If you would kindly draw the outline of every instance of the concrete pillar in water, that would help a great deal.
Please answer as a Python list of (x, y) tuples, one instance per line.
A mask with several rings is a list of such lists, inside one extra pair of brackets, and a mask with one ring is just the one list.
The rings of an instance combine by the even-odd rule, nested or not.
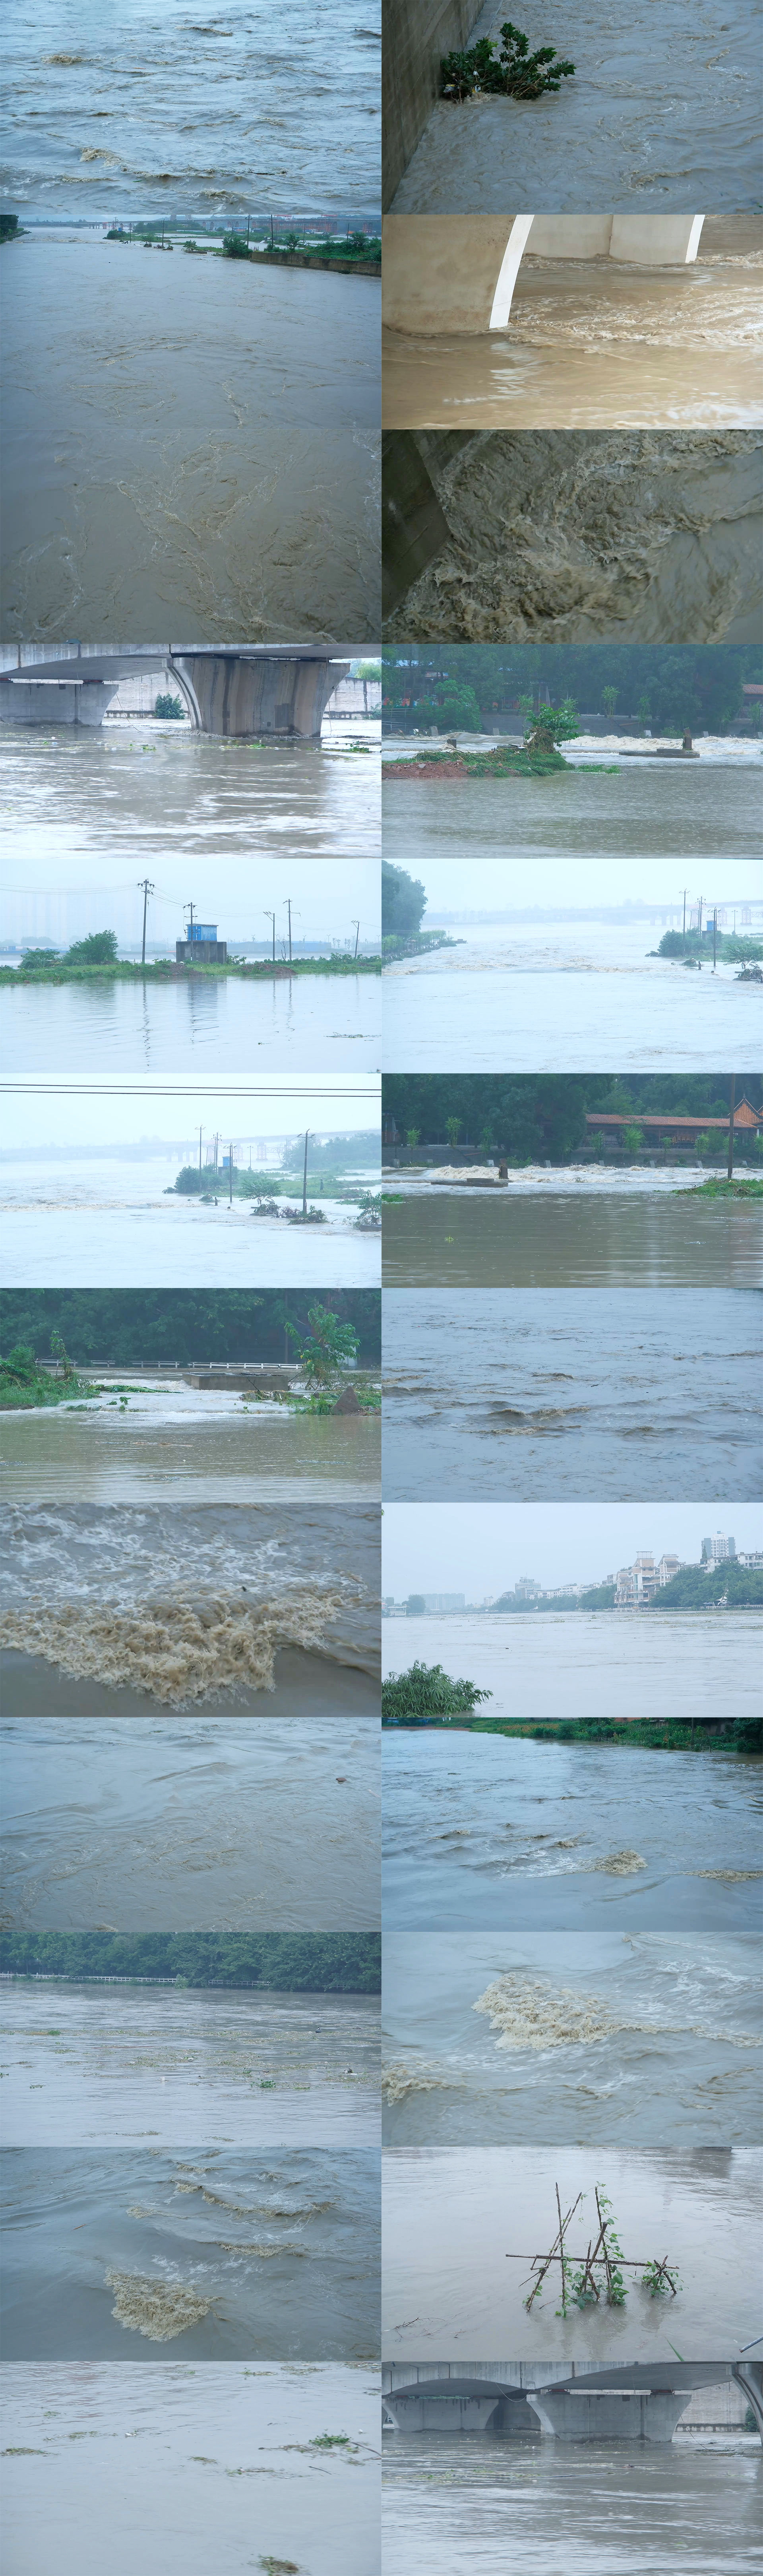
[(743, 2359), (732, 2365), (731, 2376), (744, 2392), (755, 2417), (758, 2430), (763, 2441), (763, 2361)]
[(498, 219), (493, 217), (387, 216), (383, 224), (383, 319), (386, 327), (411, 334), (480, 334), (508, 327), (517, 275), (523, 255), (557, 261), (594, 261), (608, 258), (645, 267), (690, 264), (695, 260), (704, 217), (687, 215), (517, 215)]
[(209, 735), (244, 737), (278, 735), (318, 741), (325, 705), (341, 679), (347, 675), (350, 664), (318, 650), (303, 652), (296, 650), (248, 655), (232, 651), (171, 653), (169, 671), (177, 679), (196, 726)]
[(76, 682), (68, 680), (35, 681), (3, 675), (0, 679), (0, 721), (10, 724), (99, 727), (107, 708), (117, 693), (118, 681), (111, 684), (99, 681)]
[(687, 2402), (687, 2390), (651, 2392), (643, 2389), (590, 2391), (571, 2387), (565, 2390), (527, 2391), (527, 2401), (545, 2431), (560, 2440), (578, 2442), (623, 2441), (668, 2445)]

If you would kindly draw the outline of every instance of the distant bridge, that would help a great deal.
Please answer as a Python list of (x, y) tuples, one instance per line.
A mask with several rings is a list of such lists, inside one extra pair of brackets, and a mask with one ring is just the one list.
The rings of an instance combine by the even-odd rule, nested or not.
[(745, 2394), (763, 2439), (763, 2361), (744, 2358), (736, 2361), (673, 2362), (629, 2365), (592, 2373), (560, 2372), (558, 2367), (520, 2362), (416, 2364), (402, 2362), (382, 2368), (383, 2407), (387, 2422), (397, 2430), (498, 2431), (532, 2429), (537, 2423), (555, 2438), (575, 2441), (622, 2440), (668, 2444), (694, 2390), (735, 2381)]
[(123, 679), (143, 673), (163, 674), (177, 687), (194, 729), (214, 736), (248, 738), (269, 736), (318, 741), (325, 705), (351, 666), (321, 645), (216, 647), (159, 645), (128, 647), (83, 645), (75, 640), (52, 647), (16, 645), (0, 649), (0, 720), (20, 724), (72, 724), (99, 726)]

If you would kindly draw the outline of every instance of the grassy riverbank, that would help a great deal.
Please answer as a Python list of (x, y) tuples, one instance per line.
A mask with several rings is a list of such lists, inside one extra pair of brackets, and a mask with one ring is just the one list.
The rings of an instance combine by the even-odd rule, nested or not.
[(737, 1173), (730, 1182), (727, 1178), (711, 1176), (697, 1189), (676, 1193), (680, 1197), (705, 1198), (719, 1198), (757, 1200), (763, 1198), (763, 1176), (753, 1175), (748, 1176)]
[[(697, 1720), (556, 1720), (538, 1721), (462, 1714), (449, 1721), (438, 1715), (425, 1722), (430, 1731), (483, 1733), (572, 1745), (591, 1742), (650, 1749), (718, 1750), (763, 1755), (763, 1721), (740, 1719), (716, 1722)], [(383, 1718), (382, 1723), (412, 1729), (423, 1722), (412, 1716), (398, 1719)]]
[[(417, 753), (410, 759), (383, 762), (383, 777), (442, 777), (475, 776), (537, 778), (555, 775), (574, 776), (581, 774), (557, 752), (531, 754), (523, 748), (498, 746), (486, 752), (439, 752), (435, 750)], [(620, 775), (620, 764), (587, 762), (584, 774), (596, 773)]]
[(349, 977), (361, 974), (381, 975), (381, 956), (360, 955), (356, 958), (344, 954), (286, 960), (233, 958), (222, 964), (178, 964), (170, 958), (143, 963), (116, 959), (89, 965), (54, 957), (16, 968), (0, 967), (0, 984), (10, 988), (33, 984), (58, 985), (71, 982), (101, 984), (105, 981), (160, 984), (191, 979), (224, 980), (229, 977), (263, 982), (317, 976)]

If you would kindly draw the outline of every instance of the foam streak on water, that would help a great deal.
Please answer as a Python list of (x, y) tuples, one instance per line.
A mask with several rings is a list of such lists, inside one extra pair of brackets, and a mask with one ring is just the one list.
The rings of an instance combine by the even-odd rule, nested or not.
[[(608, 1934), (665, 1931), (735, 1933), (758, 1927), (760, 1905), (760, 1765), (703, 1748), (669, 1754), (626, 1745), (563, 1744), (462, 1733), (388, 1730), (383, 1745), (387, 1921), (398, 1928), (513, 1931), (600, 1928)], [(642, 1863), (623, 1874), (594, 1866), (628, 1849)], [(408, 1638), (405, 1650), (431, 1663), (436, 1655)], [(450, 1668), (474, 1670), (456, 1657)]]
[(523, 2143), (529, 2135), (560, 2146), (574, 2141), (604, 2149), (622, 2138), (639, 2147), (744, 2144), (755, 2134), (760, 2076), (760, 2028), (754, 1933), (738, 1939), (600, 1929), (593, 1938), (582, 1933), (419, 1933), (413, 1954), (405, 1934), (386, 1935), (384, 1972), (385, 2138), (388, 2144)]

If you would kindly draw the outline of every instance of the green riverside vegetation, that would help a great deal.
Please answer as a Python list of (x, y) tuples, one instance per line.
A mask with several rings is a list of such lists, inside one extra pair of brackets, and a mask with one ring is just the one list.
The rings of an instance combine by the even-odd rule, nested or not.
[(81, 1379), (69, 1358), (60, 1336), (54, 1332), (51, 1336), (52, 1356), (64, 1373), (55, 1375), (40, 1363), (30, 1345), (23, 1343), (13, 1345), (6, 1358), (0, 1358), (0, 1411), (48, 1408), (76, 1400), (91, 1400), (98, 1391), (92, 1382)]
[[(233, 976), (263, 981), (314, 975), (345, 976), (381, 973), (381, 956), (362, 953), (355, 957), (345, 951), (318, 956), (262, 958), (232, 957), (223, 963), (177, 961), (170, 957), (141, 962), (118, 958), (116, 933), (106, 929), (73, 944), (62, 954), (50, 949), (27, 949), (18, 968), (0, 966), (0, 982), (11, 988), (29, 983), (55, 984), (98, 980), (164, 983), (189, 974), (219, 979)], [(180, 703), (169, 700), (156, 702), (156, 712), (181, 714)]]
[(561, 58), (552, 46), (542, 46), (531, 55), (527, 36), (510, 22), (503, 22), (500, 31), (500, 52), (491, 39), (483, 38), (471, 49), (451, 52), (441, 59), (442, 96), (459, 102), (476, 94), (509, 97), (531, 102), (544, 94), (558, 93), (562, 79), (575, 75), (575, 64), (570, 60)]
[(471, 1714), (479, 1703), (489, 1700), (493, 1693), (481, 1690), (465, 1679), (452, 1679), (439, 1664), (428, 1667), (417, 1661), (405, 1673), (389, 1675), (382, 1687), (382, 1723), (427, 1723), (435, 1715)]
[(469, 1731), (499, 1733), (507, 1736), (575, 1744), (592, 1742), (653, 1749), (717, 1751), (763, 1756), (763, 1720), (733, 1719), (717, 1721), (656, 1719), (624, 1720), (589, 1719), (536, 1721), (489, 1718), (474, 1718)]
[(380, 1991), (380, 1938), (375, 1934), (279, 1934), (151, 1933), (132, 1937), (104, 1932), (7, 1931), (0, 1939), (0, 1967), (4, 1973), (22, 1976), (42, 1975), (80, 1981), (90, 1978), (137, 1978), (198, 1987), (258, 1988), (297, 1991), (373, 1993)]
[[(14, 1345), (26, 1344), (42, 1368), (59, 1338), (73, 1355), (72, 1365), (103, 1362), (128, 1369), (137, 1363), (212, 1361), (288, 1361), (293, 1355), (292, 1326), (305, 1340), (311, 1330), (308, 1317), (315, 1298), (310, 1290), (258, 1293), (250, 1290), (5, 1289), (0, 1298), (4, 1340), (15, 1360)], [(340, 1325), (349, 1325), (357, 1337), (357, 1357), (363, 1367), (378, 1367), (381, 1358), (380, 1295), (376, 1289), (332, 1289), (324, 1292), (322, 1302)], [(24, 1384), (25, 1369), (21, 1369), (16, 1382)]]
[[(726, 1163), (731, 1071), (711, 1074), (516, 1074), (385, 1074), (382, 1084), (383, 1119), (396, 1125), (400, 1139), (430, 1146), (451, 1141), (476, 1148), (482, 1156), (500, 1157), (517, 1166), (533, 1162), (567, 1163), (588, 1147), (595, 1132), (586, 1126), (587, 1115), (623, 1114), (637, 1124), (643, 1115), (725, 1119), (726, 1127), (713, 1130), (707, 1151)], [(735, 1129), (734, 1165), (762, 1167), (763, 1139), (755, 1129)], [(763, 1106), (763, 1083), (758, 1075), (736, 1073), (736, 1106), (745, 1094), (754, 1108)], [(669, 1198), (659, 1201), (660, 1210), (669, 1210)], [(658, 1146), (651, 1144), (644, 1151), (655, 1155)]]

